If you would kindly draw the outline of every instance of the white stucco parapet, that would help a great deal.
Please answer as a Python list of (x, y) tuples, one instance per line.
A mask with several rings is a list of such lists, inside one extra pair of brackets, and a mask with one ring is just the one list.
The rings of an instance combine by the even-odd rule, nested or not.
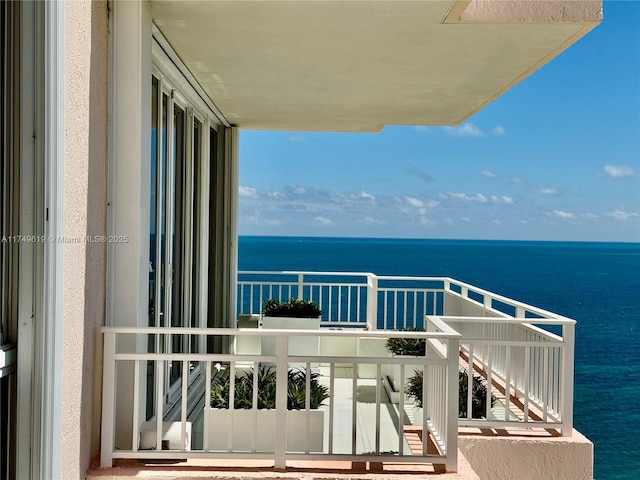
[(509, 480), (513, 479), (524, 480), (591, 480), (593, 476), (593, 444), (574, 428), (572, 437), (537, 436), (533, 434), (521, 435), (514, 434), (487, 436), (459, 435), (459, 448), (481, 480)]

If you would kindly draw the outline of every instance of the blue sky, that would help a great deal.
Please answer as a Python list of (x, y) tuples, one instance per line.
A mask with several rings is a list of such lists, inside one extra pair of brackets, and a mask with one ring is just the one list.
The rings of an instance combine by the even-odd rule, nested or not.
[(380, 133), (365, 134), (341, 133), (241, 131), (240, 140), (239, 234), (243, 235), (552, 240), (640, 242), (640, 1), (604, 1), (604, 22), (558, 57), (457, 127), (388, 126)]

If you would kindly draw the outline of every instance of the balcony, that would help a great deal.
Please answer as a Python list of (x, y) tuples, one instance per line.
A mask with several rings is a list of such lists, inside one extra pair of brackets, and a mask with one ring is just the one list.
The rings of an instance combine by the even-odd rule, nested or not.
[[(457, 471), (459, 432), (483, 434), (504, 430), (523, 433), (542, 432), (553, 437), (569, 437), (572, 433), (574, 329), (575, 321), (449, 278), (380, 276), (369, 273), (305, 272), (239, 272), (236, 297), (240, 329), (105, 327), (101, 466), (110, 467), (115, 459), (142, 459), (157, 461), (170, 459), (261, 460), (281, 469), (295, 462), (351, 462), (422, 464), (435, 471)], [(320, 327), (309, 329), (269, 328), (260, 313), (262, 303), (269, 298), (285, 300), (293, 297), (314, 300), (323, 310)], [(392, 356), (384, 346), (389, 338), (416, 339), (424, 344), (424, 355)], [(423, 408), (416, 408), (415, 379), (421, 373), (418, 392)], [(315, 388), (326, 392), (318, 405), (314, 405)], [(405, 394), (409, 385), (414, 386), (414, 396)], [(293, 396), (301, 402), (290, 411)]]

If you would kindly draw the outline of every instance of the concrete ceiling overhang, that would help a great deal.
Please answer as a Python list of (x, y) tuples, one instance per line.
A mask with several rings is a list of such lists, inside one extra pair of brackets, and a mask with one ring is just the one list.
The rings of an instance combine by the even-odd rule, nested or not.
[(338, 131), (378, 131), (386, 125), (457, 125), (549, 61), (601, 22), (601, 0), (480, 0), (440, 1), (436, 0), (384, 1), (361, 0), (351, 1), (312, 0), (308, 1), (182, 1), (151, 0), (152, 18), (159, 30), (230, 124), (247, 129)]

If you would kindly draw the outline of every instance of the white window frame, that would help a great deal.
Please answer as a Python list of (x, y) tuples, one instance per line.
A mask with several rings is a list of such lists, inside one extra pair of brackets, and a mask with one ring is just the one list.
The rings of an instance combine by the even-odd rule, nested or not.
[[(209, 175), (210, 171), (209, 158), (210, 149), (209, 134), (211, 129), (221, 134), (224, 124), (220, 121), (218, 112), (212, 104), (204, 100), (200, 89), (181, 64), (177, 64), (164, 38), (154, 25), (152, 47), (152, 75), (158, 79), (158, 127), (162, 120), (162, 95), (166, 94), (168, 98), (166, 151), (174, 152), (173, 124), (174, 108), (178, 107), (185, 112), (184, 146), (187, 178), (183, 185), (186, 190), (183, 195), (186, 200), (182, 214), (186, 223), (183, 229), (192, 233), (192, 237), (185, 239), (185, 255), (181, 272), (182, 278), (175, 280), (184, 284), (183, 322), (188, 318), (197, 318), (198, 327), (206, 327), (208, 247), (207, 241), (208, 223)], [(158, 311), (155, 320), (157, 325), (172, 326), (172, 300), (173, 294), (171, 281), (175, 261), (172, 248), (166, 248), (164, 270), (164, 319), (160, 324)], [(166, 235), (174, 231), (176, 214), (174, 202), (175, 192), (166, 193), (167, 199), (165, 207)], [(165, 385), (169, 386), (165, 399), (167, 408), (180, 397), (181, 381), (170, 383), (170, 368), (165, 368)], [(199, 159), (195, 158), (193, 132), (196, 118), (200, 124), (200, 146)], [(195, 182), (199, 180), (200, 199), (198, 199), (200, 218), (197, 223), (193, 216)], [(166, 167), (167, 184), (175, 188), (172, 153), (170, 153)], [(189, 372), (189, 386), (202, 375), (202, 364)], [(199, 241), (201, 258), (196, 262), (192, 248), (195, 241)], [(158, 129), (157, 138), (159, 145), (156, 162), (162, 157), (162, 135)], [(193, 178), (195, 161), (200, 161), (200, 179)], [(199, 289), (197, 306), (191, 304), (195, 286)], [(171, 337), (167, 335), (163, 346), (165, 352), (171, 348)], [(194, 264), (197, 269), (198, 285), (192, 285)], [(188, 352), (192, 346), (186, 336), (182, 348)], [(206, 339), (199, 339), (199, 351), (204, 351)], [(156, 299), (160, 285), (156, 283)], [(199, 230), (194, 232), (194, 225), (199, 225)], [(156, 249), (160, 246), (156, 238)]]

